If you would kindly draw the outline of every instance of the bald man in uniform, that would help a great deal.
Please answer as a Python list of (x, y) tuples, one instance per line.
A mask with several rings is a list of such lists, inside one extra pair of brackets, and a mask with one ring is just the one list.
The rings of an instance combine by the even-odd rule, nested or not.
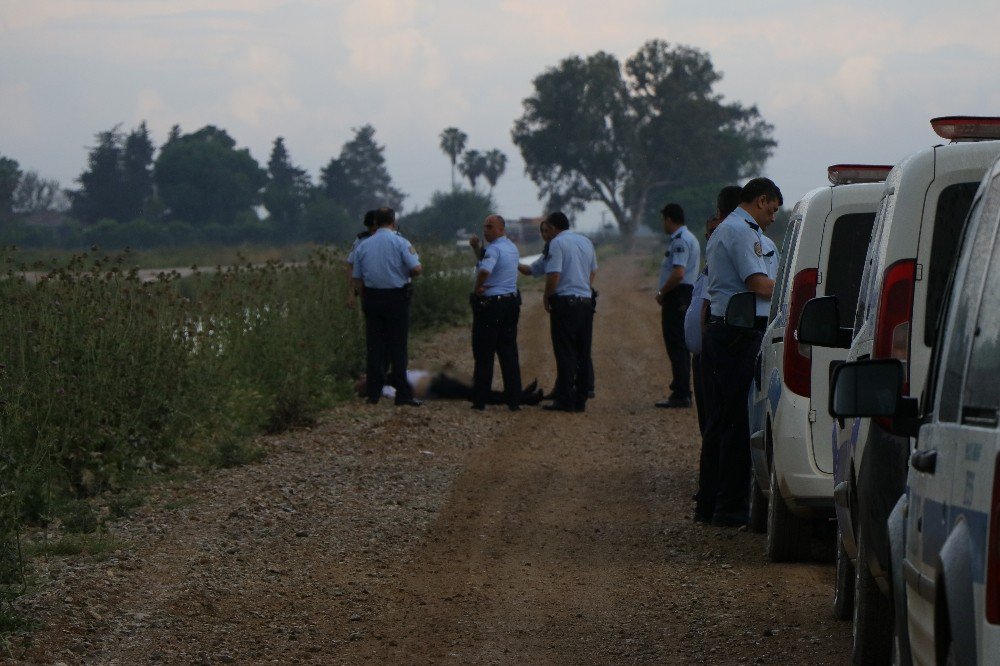
[[(478, 262), (475, 284), (470, 298), (473, 314), (472, 342), (474, 361), (472, 408), (481, 411), (485, 409), (493, 380), (494, 356), (498, 359), (503, 380), (505, 400), (510, 411), (519, 411), (522, 391), (517, 342), (517, 330), (519, 319), (521, 300), (517, 285), (519, 258), (518, 248), (506, 237), (504, 217), (490, 214), (483, 223), (483, 236), (488, 245)], [(478, 250), (481, 241), (474, 235), (469, 241), (474, 250)]]

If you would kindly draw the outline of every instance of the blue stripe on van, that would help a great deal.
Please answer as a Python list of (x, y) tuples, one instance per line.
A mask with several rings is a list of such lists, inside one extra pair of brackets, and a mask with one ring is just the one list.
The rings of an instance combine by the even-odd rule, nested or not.
[(924, 498), (923, 503), (921, 552), (924, 563), (930, 566), (936, 566), (936, 560), (955, 523), (961, 518), (967, 523), (971, 540), (972, 578), (975, 583), (983, 584), (985, 579), (985, 558), (989, 519), (988, 513), (965, 508), (956, 507)]

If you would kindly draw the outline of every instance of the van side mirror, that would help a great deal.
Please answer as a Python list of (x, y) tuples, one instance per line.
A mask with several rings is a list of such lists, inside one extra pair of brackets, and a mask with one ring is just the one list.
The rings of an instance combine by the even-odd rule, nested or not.
[(740, 328), (751, 329), (755, 328), (756, 310), (756, 295), (752, 292), (741, 292), (732, 296), (728, 303), (725, 315), (725, 320), (727, 325)]
[(822, 347), (846, 349), (850, 347), (853, 332), (852, 328), (840, 327), (839, 299), (835, 296), (826, 296), (810, 299), (803, 307), (797, 327), (798, 343)]
[(836, 369), (831, 380), (831, 388), (829, 402), (829, 411), (832, 416), (839, 418), (868, 417), (892, 417), (897, 414), (902, 398), (901, 393), (904, 381), (904, 371), (901, 362), (896, 359), (880, 359), (840, 364)]

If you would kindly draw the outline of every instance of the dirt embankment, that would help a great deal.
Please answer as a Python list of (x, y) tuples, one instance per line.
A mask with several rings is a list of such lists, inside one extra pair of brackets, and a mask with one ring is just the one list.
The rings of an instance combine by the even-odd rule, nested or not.
[[(761, 535), (696, 525), (690, 519), (699, 444), (694, 412), (653, 409), (670, 382), (651, 285), (640, 257), (615, 257), (600, 270), (601, 301), (595, 327), (596, 396), (585, 414), (548, 413), (532, 407), (513, 414), (498, 406), (477, 414), (464, 403), (438, 402), (414, 410), (352, 403), (329, 411), (315, 428), (268, 439), (265, 462), (165, 486), (131, 519), (116, 526), (115, 535), (127, 545), (103, 561), (49, 559), (39, 564), (39, 589), (21, 604), (45, 624), (29, 645), (14, 644), (18, 663), (486, 663), (490, 664), (731, 663), (839, 664), (848, 662), (851, 626), (831, 619), (832, 564), (773, 565), (765, 562)], [(547, 323), (536, 292), (527, 293), (520, 335), (523, 374), (549, 388), (554, 377)], [(451, 331), (414, 350), (412, 366), (472, 374), (467, 331)]]

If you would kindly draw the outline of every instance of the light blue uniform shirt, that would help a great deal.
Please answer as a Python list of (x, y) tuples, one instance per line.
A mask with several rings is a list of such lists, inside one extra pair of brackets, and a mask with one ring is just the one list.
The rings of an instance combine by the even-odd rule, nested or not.
[(755, 274), (768, 275), (768, 269), (762, 254), (764, 254), (762, 237), (759, 227), (749, 214), (738, 206), (716, 229), (706, 247), (707, 263), (710, 268), (708, 283), (708, 294), (711, 304), (711, 314), (715, 316), (724, 316), (730, 298), (737, 293), (747, 291), (746, 279)]
[(408, 241), (388, 227), (382, 227), (363, 242), (358, 244), (354, 251), (353, 277), (362, 279), (366, 287), (377, 289), (390, 289), (401, 288), (410, 282), (410, 271), (420, 265), (419, 256)]
[(560, 273), (560, 278), (554, 295), (563, 296), (574, 296), (590, 298), (592, 294), (590, 279), (592, 273), (597, 270), (596, 256), (592, 242), (584, 235), (568, 230), (559, 233), (549, 244), (549, 257), (546, 263), (546, 273)]
[(686, 226), (681, 226), (675, 233), (670, 236), (670, 243), (662, 261), (658, 289), (662, 289), (674, 268), (679, 265), (685, 268), (685, 274), (680, 284), (693, 285), (700, 268), (700, 246), (696, 238)]
[(478, 263), (477, 272), (486, 271), (490, 274), (484, 282), (485, 296), (497, 296), (517, 292), (517, 284), (519, 257), (519, 252), (516, 246), (504, 235), (489, 244), (482, 259)]
[(703, 303), (707, 298), (706, 289), (708, 278), (705, 272), (700, 272), (693, 286), (692, 299), (685, 314), (684, 325), (684, 331), (686, 347), (693, 354), (700, 354), (702, 350), (702, 323), (700, 318)]
[[(780, 257), (777, 247), (771, 239), (765, 235), (761, 233), (761, 242), (764, 262), (767, 269), (767, 276), (773, 280), (776, 278), (777, 270)], [(769, 317), (771, 300), (758, 297), (756, 299), (756, 316)]]

